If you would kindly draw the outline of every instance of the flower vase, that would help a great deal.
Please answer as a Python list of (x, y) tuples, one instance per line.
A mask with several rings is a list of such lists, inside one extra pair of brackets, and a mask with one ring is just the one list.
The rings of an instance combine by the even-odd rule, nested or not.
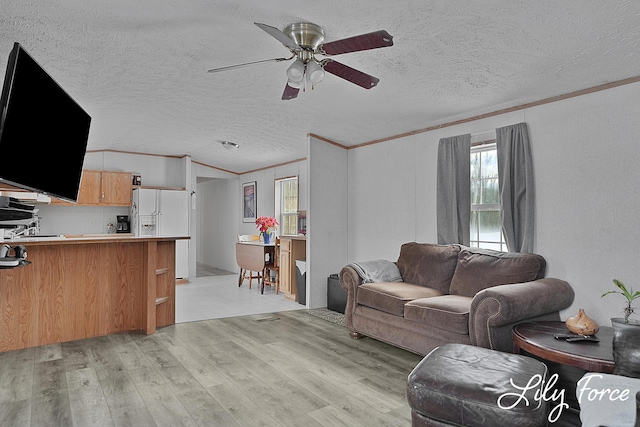
[(263, 243), (266, 244), (270, 244), (271, 234), (269, 231), (262, 233), (263, 237)]

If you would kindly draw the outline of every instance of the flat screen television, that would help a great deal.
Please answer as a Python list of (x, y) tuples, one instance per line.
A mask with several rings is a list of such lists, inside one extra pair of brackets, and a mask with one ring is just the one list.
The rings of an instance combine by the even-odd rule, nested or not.
[(0, 103), (0, 184), (6, 184), (73, 202), (77, 199), (88, 138), (91, 118), (39, 64), (32, 58), (20, 44), (16, 42), (9, 57)]

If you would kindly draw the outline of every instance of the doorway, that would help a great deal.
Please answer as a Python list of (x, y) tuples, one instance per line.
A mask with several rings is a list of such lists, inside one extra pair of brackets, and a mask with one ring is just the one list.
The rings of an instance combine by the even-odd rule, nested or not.
[(214, 275), (233, 274), (238, 272), (233, 249), (237, 238), (238, 199), (237, 180), (217, 178), (206, 178), (198, 177), (196, 183), (196, 229), (194, 234), (197, 238), (196, 245), (196, 277)]

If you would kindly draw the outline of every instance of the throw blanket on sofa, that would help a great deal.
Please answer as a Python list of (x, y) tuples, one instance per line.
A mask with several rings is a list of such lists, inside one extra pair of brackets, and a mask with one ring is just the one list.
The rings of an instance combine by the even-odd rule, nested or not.
[(359, 275), (362, 279), (363, 283), (386, 282), (399, 282), (403, 281), (396, 263), (386, 260), (372, 260), (374, 261), (354, 262), (349, 264)]

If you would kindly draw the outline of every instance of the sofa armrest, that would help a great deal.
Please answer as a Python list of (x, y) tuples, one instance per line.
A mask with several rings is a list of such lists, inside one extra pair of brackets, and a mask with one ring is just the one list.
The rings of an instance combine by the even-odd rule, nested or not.
[(566, 308), (574, 301), (574, 291), (566, 281), (552, 278), (544, 278), (535, 281), (523, 283), (496, 286), (484, 289), (476, 294), (472, 301), (469, 318), (469, 328), (471, 343), (474, 345), (508, 352), (512, 352), (512, 326), (526, 321), (543, 320), (559, 320), (559, 311)]
[(356, 301), (358, 288), (362, 283), (362, 279), (355, 269), (347, 265), (342, 268), (339, 274), (339, 282), (341, 286), (347, 293), (347, 299), (345, 309), (345, 325), (351, 333), (355, 332), (353, 328), (352, 318), (352, 314), (356, 307)]

